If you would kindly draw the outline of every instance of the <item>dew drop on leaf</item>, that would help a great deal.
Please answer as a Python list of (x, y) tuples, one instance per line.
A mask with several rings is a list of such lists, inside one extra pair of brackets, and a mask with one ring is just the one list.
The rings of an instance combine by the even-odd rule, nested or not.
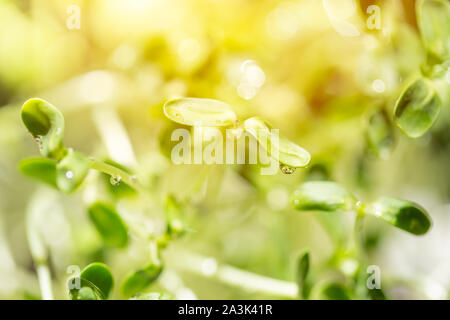
[(66, 178), (69, 179), (73, 179), (74, 177), (74, 173), (72, 171), (68, 170), (65, 174)]

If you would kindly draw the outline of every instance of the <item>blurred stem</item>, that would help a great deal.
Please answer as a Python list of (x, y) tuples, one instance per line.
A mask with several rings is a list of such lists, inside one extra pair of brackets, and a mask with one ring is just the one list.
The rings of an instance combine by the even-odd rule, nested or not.
[(209, 258), (194, 254), (187, 253), (183, 259), (184, 263), (180, 266), (188, 271), (204, 277), (214, 279), (223, 283), (249, 291), (254, 291), (266, 294), (272, 296), (277, 296), (285, 298), (298, 299), (298, 287), (296, 283), (266, 277), (231, 266), (227, 265), (218, 265), (214, 258)]
[(26, 214), (26, 232), (30, 250), (35, 266), (41, 293), (42, 300), (53, 300), (51, 278), (50, 271), (48, 265), (48, 251), (42, 239), (40, 232), (41, 211), (42, 207), (38, 207), (39, 195), (38, 193), (32, 200)]
[(49, 269), (47, 263), (43, 263), (41, 262), (37, 265), (36, 269), (40, 287), (42, 298), (44, 300), (52, 300), (53, 298), (52, 290), (51, 285), (51, 277)]

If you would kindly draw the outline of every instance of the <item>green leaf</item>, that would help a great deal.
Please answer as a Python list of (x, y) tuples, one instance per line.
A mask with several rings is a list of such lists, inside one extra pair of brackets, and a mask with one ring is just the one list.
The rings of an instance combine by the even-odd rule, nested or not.
[(350, 295), (347, 288), (340, 284), (336, 283), (331, 283), (322, 287), (322, 289), (320, 293), (320, 299), (325, 300), (350, 300)]
[(325, 181), (311, 181), (303, 184), (296, 189), (293, 194), (292, 201), (295, 209), (306, 211), (311, 210), (328, 211), (349, 210), (354, 209), (356, 201), (355, 197), (344, 188), (337, 183)]
[(31, 178), (38, 180), (51, 186), (58, 189), (56, 182), (56, 162), (52, 160), (44, 158), (29, 158), (20, 161), (19, 165), (19, 169), (21, 173)]
[(420, 29), (424, 45), (430, 55), (435, 59), (441, 62), (450, 59), (450, 4), (448, 0), (420, 0), (417, 4), (417, 15), (418, 25)]
[(89, 281), (85, 279), (81, 279), (80, 277), (75, 277), (68, 280), (68, 285), (78, 280), (80, 284), (80, 288), (71, 288), (69, 291), (69, 296), (71, 300), (105, 300), (106, 298), (100, 289), (95, 285)]
[(164, 108), (164, 112), (167, 117), (173, 121), (182, 124), (192, 126), (208, 126), (212, 127), (223, 126), (229, 126), (234, 125), (237, 119), (236, 115), (231, 107), (227, 104), (218, 100), (195, 98), (183, 98), (179, 99), (174, 99), (165, 103)]
[(383, 109), (374, 113), (370, 116), (368, 125), (366, 131), (366, 138), (368, 149), (376, 156), (382, 159), (386, 159), (390, 155), (393, 148), (395, 142), (393, 129), (388, 115), (386, 111)]
[(431, 226), (431, 219), (425, 209), (418, 205), (412, 202), (389, 197), (383, 197), (372, 203), (362, 207), (365, 213), (373, 215), (383, 220), (396, 227), (416, 235), (421, 235), (426, 233)]
[(33, 98), (25, 102), (21, 110), (21, 117), (23, 122), (31, 134), (39, 144), (40, 151), (43, 156), (59, 160), (64, 155), (65, 151), (63, 146), (64, 126), (64, 120), (63, 116), (59, 110), (49, 103), (41, 99)]
[(307, 299), (308, 295), (309, 295), (310, 287), (308, 283), (307, 282), (307, 277), (309, 272), (310, 264), (310, 255), (308, 250), (306, 250), (300, 254), (297, 261), (297, 281), (299, 292), (299, 296), (303, 298), (303, 299)]
[(112, 247), (116, 247), (120, 248), (125, 246), (128, 242), (128, 236), (127, 229), (123, 221), (120, 216), (116, 211), (114, 207), (108, 204), (101, 202), (96, 202), (89, 207), (88, 212), (90, 220), (92, 221), (103, 240), (106, 246)]
[[(82, 271), (80, 275), (80, 288), (74, 288), (70, 289), (70, 298), (73, 300), (102, 300), (107, 299), (113, 287), (114, 283), (113, 277), (111, 272), (107, 266), (103, 263), (95, 262), (85, 267)], [(73, 282), (72, 278), (69, 282)]]
[(257, 139), (258, 143), (266, 150), (272, 158), (289, 167), (295, 168), (307, 166), (311, 159), (310, 153), (293, 142), (281, 136), (277, 138), (271, 127), (263, 120), (257, 117), (246, 119), (243, 125), (246, 132), (247, 132)]
[(132, 298), (130, 299), (133, 300), (172, 300), (174, 299), (173, 296), (167, 293), (162, 293), (154, 292), (152, 293), (144, 293), (138, 294)]
[(89, 287), (83, 287), (78, 291), (77, 300), (98, 300), (98, 295), (96, 295), (93, 289)]
[(431, 82), (424, 78), (419, 78), (407, 87), (398, 100), (397, 100), (394, 113), (395, 121), (405, 134), (412, 138), (418, 138), (428, 131), (436, 120), (440, 110), (440, 106), (441, 102), (438, 95)]
[(122, 285), (121, 290), (123, 296), (128, 297), (135, 295), (142, 292), (144, 290), (152, 283), (157, 279), (162, 271), (162, 265), (156, 264), (151, 264), (129, 275), (124, 281)]
[(90, 167), (90, 163), (89, 159), (82, 154), (73, 150), (69, 149), (67, 155), (57, 164), (56, 171), (56, 180), (58, 188), (62, 191), (66, 193), (70, 193), (76, 190), (84, 180), (88, 172)]

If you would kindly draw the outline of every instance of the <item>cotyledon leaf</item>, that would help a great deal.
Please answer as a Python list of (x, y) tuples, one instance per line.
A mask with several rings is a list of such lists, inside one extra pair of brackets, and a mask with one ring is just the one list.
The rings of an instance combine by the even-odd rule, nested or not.
[(297, 283), (299, 292), (299, 296), (304, 299), (308, 299), (307, 298), (309, 294), (310, 287), (308, 283), (307, 278), (309, 273), (310, 263), (310, 257), (309, 250), (304, 250), (299, 256), (297, 260)]
[(229, 105), (221, 101), (211, 99), (195, 98), (182, 98), (170, 100), (164, 104), (164, 112), (167, 117), (173, 121), (184, 125), (195, 126), (208, 126), (212, 127), (223, 126), (230, 126), (236, 123), (237, 118), (235, 113)]
[(109, 268), (103, 263), (96, 262), (90, 264), (83, 269), (79, 277), (80, 281), (79, 280), (80, 288), (70, 288), (70, 295), (71, 299), (76, 300), (102, 300), (107, 299), (112, 289), (114, 284), (114, 280), (111, 272)]
[(158, 278), (163, 268), (161, 264), (152, 263), (137, 271), (132, 273), (126, 278), (122, 284), (121, 289), (121, 293), (126, 297), (130, 297), (137, 294), (142, 292), (144, 290), (152, 283)]
[(295, 168), (307, 166), (311, 159), (310, 153), (293, 142), (279, 135), (278, 132), (274, 132), (270, 126), (263, 120), (257, 117), (253, 117), (244, 121), (243, 126), (245, 131), (257, 139), (258, 143), (266, 150), (272, 158), (289, 167)]
[(101, 236), (106, 246), (122, 248), (127, 244), (128, 240), (128, 236), (127, 229), (123, 221), (113, 206), (102, 202), (96, 202), (89, 207), (88, 210), (89, 217), (95, 226), (97, 230)]
[(19, 170), (25, 175), (31, 178), (38, 180), (58, 189), (56, 181), (56, 168), (57, 164), (55, 161), (45, 158), (28, 158), (20, 161), (19, 166)]
[(417, 138), (423, 135), (431, 128), (439, 113), (441, 102), (439, 97), (436, 91), (433, 87), (431, 81), (424, 78), (419, 78), (409, 85), (399, 98), (396, 103), (394, 114), (395, 120), (397, 124), (405, 134), (412, 138)]
[(297, 210), (307, 211), (310, 210), (329, 211), (350, 210), (355, 208), (356, 198), (344, 188), (337, 183), (326, 181), (310, 181), (299, 186), (294, 192), (292, 198), (292, 203)]
[(28, 130), (37, 142), (39, 146), (41, 154), (45, 157), (53, 158), (59, 160), (65, 152), (63, 145), (64, 127), (64, 117), (58, 109), (46, 101), (38, 98), (33, 98), (26, 101), (22, 107), (21, 112), (21, 118)]
[(431, 219), (426, 210), (417, 204), (412, 202), (390, 197), (382, 197), (374, 202), (363, 206), (364, 212), (375, 216), (396, 227), (416, 235), (421, 235), (426, 233), (431, 226)]

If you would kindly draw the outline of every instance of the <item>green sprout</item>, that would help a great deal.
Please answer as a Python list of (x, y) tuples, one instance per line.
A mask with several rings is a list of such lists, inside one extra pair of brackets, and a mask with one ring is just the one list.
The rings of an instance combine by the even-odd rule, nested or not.
[(406, 135), (412, 138), (417, 138), (422, 136), (429, 131), (438, 117), (441, 105), (443, 100), (436, 89), (444, 79), (450, 63), (450, 3), (445, 0), (421, 0), (416, 3), (417, 19), (423, 42), (427, 56), (426, 64), (422, 67), (422, 75), (410, 83), (403, 91), (395, 104), (394, 117), (396, 123)]
[[(164, 114), (171, 120), (182, 125), (193, 126), (224, 127), (230, 127), (237, 128), (239, 123), (236, 115), (231, 107), (227, 104), (218, 100), (195, 98), (181, 98), (167, 101), (164, 106)], [(263, 120), (257, 117), (253, 117), (243, 121), (242, 129), (252, 136), (263, 146), (267, 146), (269, 155), (275, 160), (279, 162), (281, 171), (288, 174), (293, 172), (297, 168), (305, 167), (309, 164), (311, 157), (307, 151), (288, 139), (280, 136), (277, 141), (271, 132), (270, 126)], [(277, 150), (270, 150), (272, 145)]]
[(387, 197), (382, 197), (374, 202), (364, 203), (360, 201), (350, 193), (343, 187), (336, 183), (327, 181), (311, 181), (300, 185), (294, 192), (292, 198), (292, 202), (295, 209), (302, 211), (326, 211), (330, 212), (347, 211), (356, 211), (360, 217), (367, 215), (371, 215), (407, 232), (417, 235), (425, 234), (431, 226), (431, 219), (425, 209), (418, 205), (409, 201)]
[(111, 272), (105, 264), (96, 262), (85, 267), (82, 271), (78, 279), (73, 278), (68, 281), (72, 285), (78, 281), (80, 285), (79, 288), (70, 288), (70, 298), (73, 300), (104, 300), (108, 298), (113, 287), (114, 283), (113, 277)]

